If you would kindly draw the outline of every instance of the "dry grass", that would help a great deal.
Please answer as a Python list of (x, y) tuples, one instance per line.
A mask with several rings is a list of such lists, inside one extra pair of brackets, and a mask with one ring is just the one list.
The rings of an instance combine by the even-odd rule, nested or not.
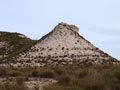
[[(93, 65), (95, 66), (90, 66), (86, 67), (82, 66), (76, 68), (74, 67), (65, 67), (61, 69), (60, 68), (60, 72), (62, 72), (62, 74), (58, 75), (57, 74), (58, 79), (58, 83), (53, 85), (51, 85), (44, 87), (44, 90), (120, 90), (120, 67), (119, 65), (113, 66), (115, 65)], [(59, 72), (58, 70), (57, 72)], [(64, 72), (66, 73), (63, 73)]]
[(7, 82), (3, 84), (0, 84), (0, 90), (28, 90), (28, 89), (25, 85), (22, 79), (23, 78), (17, 78), (15, 82), (13, 83)]
[[(44, 90), (120, 90), (120, 65), (101, 65), (85, 66), (83, 65), (79, 66), (73, 65), (73, 66), (55, 67), (50, 67), (38, 68), (40, 67), (32, 68), (12, 68), (0, 68), (0, 76), (3, 77), (3, 76), (6, 77), (10, 76), (15, 77), (19, 76), (26, 77), (48, 78), (52, 78), (57, 80), (58, 82), (55, 84), (53, 84), (46, 86), (43, 87)], [(28, 90), (26, 86), (24, 86), (23, 82), (18, 80), (16, 80), (16, 83), (12, 84), (12, 85), (8, 83), (4, 84), (5, 85), (0, 84), (0, 90), (19, 90), (18, 87), (23, 88), (20, 90)], [(15, 88), (17, 89), (13, 89), (13, 87)], [(6, 88), (10, 87), (9, 88), (9, 89)]]

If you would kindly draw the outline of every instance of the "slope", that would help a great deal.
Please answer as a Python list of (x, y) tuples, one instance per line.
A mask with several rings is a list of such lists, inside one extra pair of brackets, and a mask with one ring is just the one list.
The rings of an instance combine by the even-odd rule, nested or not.
[(5, 58), (12, 57), (13, 56), (20, 53), (28, 48), (31, 48), (29, 47), (33, 45), (35, 41), (30, 39), (31, 38), (27, 38), (25, 35), (18, 33), (3, 32), (0, 32), (0, 61), (2, 61), (4, 57)]
[[(67, 65), (76, 63), (77, 64), (86, 64), (84, 63), (91, 64), (107, 64), (105, 63), (112, 64), (118, 62), (117, 60), (106, 53), (97, 48), (92, 44), (81, 36), (79, 35), (78, 30), (79, 30), (76, 26), (72, 25), (69, 25), (65, 23), (60, 23), (49, 33), (43, 37), (33, 46), (26, 52), (25, 53), (21, 53), (17, 58), (16, 60), (14, 56), (14, 65), (13, 63), (9, 63), (14, 66), (17, 63), (20, 67), (21, 65), (28, 66), (49, 66), (53, 65), (58, 66)], [(23, 63), (18, 63), (21, 62)]]

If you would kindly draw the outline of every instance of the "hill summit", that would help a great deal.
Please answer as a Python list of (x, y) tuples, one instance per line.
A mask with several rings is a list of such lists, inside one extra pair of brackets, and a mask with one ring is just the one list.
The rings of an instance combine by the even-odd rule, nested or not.
[(83, 63), (90, 64), (103, 64), (107, 63), (110, 64), (118, 62), (117, 61), (117, 60), (106, 53), (97, 48), (92, 44), (80, 35), (79, 36), (78, 30), (79, 32), (79, 28), (74, 25), (70, 25), (65, 23), (59, 23), (53, 30), (46, 35), (41, 38), (38, 42), (29, 49), (26, 51), (18, 55), (17, 57), (13, 57), (13, 59), (9, 64), (13, 66), (48, 66), (52, 65), (59, 66), (65, 65), (78, 64), (85, 64)]

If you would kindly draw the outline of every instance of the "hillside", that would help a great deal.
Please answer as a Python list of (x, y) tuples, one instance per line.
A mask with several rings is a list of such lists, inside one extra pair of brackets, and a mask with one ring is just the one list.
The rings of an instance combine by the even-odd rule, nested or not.
[(4, 58), (15, 56), (15, 55), (20, 53), (28, 48), (33, 45), (36, 41), (32, 40), (24, 35), (19, 33), (15, 33), (5, 32), (0, 32), (0, 60), (2, 60)]
[(59, 23), (53, 30), (46, 35), (41, 38), (41, 39), (34, 41), (22, 34), (17, 33), (1, 32), (0, 33), (0, 90), (120, 90), (120, 66), (118, 60), (109, 55), (93, 45), (78, 33), (79, 29), (79, 28), (74, 25), (70, 25), (65, 23)]
[[(79, 36), (78, 30), (79, 32), (79, 28), (73, 25), (69, 25), (65, 23), (59, 23), (52, 31), (43, 37), (34, 45), (27, 51), (23, 53), (21, 53), (16, 59), (14, 56), (14, 63), (13, 60), (9, 64), (13, 66), (41, 66), (39, 67), (46, 66), (61, 66), (75, 64), (108, 64), (112, 64), (117, 62), (117, 60), (106, 53), (105, 53), (96, 47), (80, 35)], [(17, 62), (17, 65), (16, 64)]]

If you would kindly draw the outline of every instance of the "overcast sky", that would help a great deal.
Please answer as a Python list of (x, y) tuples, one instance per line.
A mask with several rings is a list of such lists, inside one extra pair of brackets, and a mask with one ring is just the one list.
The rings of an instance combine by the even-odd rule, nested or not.
[(17, 32), (22, 33), (29, 37), (33, 39), (39, 39), (50, 31), (60, 22), (65, 22), (69, 24), (73, 24), (79, 27), (80, 29), (79, 33), (96, 46), (116, 58), (120, 60), (120, 0), (0, 0), (0, 31), (2, 31)]

